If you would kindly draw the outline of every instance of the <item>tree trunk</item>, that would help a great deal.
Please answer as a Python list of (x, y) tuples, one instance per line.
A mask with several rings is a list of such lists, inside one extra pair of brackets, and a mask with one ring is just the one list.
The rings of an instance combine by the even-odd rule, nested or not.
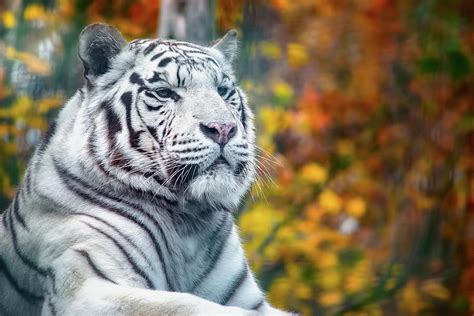
[(215, 0), (161, 0), (161, 4), (158, 35), (159, 38), (169, 38), (191, 42), (205, 45), (215, 38)]

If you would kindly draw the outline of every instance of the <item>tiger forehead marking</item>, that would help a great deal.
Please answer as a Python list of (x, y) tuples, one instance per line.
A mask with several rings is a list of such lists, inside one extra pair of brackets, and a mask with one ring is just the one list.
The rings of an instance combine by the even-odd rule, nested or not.
[(183, 198), (232, 207), (236, 205), (253, 180), (255, 172), (254, 161), (254, 133), (251, 113), (244, 94), (235, 81), (232, 68), (232, 61), (217, 49), (171, 40), (136, 40), (128, 44), (125, 50), (115, 57), (108, 70), (97, 83), (105, 99), (101, 101), (102, 105), (93, 116), (96, 128), (95, 147), (100, 147), (101, 139), (101, 125), (108, 128), (107, 140), (102, 140), (108, 147), (108, 151), (97, 157), (110, 172), (123, 181), (128, 181), (122, 174), (126, 173), (138, 182), (145, 182), (152, 186), (160, 185)]
[[(134, 52), (138, 55), (142, 54), (142, 62), (146, 65), (144, 71), (146, 81), (150, 84), (160, 83), (178, 87), (182, 87), (186, 85), (190, 85), (193, 78), (192, 72), (201, 72), (201, 76), (209, 76), (210, 81), (217, 85), (219, 80), (224, 77), (230, 80), (229, 76), (223, 73), (222, 67), (214, 57), (199, 46), (183, 42), (155, 40), (150, 40), (143, 42), (138, 42), (130, 44), (130, 50)], [(149, 71), (152, 75), (147, 75)]]

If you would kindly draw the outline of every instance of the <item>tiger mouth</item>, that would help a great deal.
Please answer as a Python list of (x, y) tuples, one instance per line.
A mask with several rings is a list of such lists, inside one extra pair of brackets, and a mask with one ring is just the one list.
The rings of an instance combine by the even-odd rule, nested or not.
[(201, 168), (195, 164), (186, 166), (179, 172), (174, 172), (176, 169), (169, 170), (170, 174), (173, 174), (172, 178), (170, 182), (171, 187), (178, 190), (182, 190), (186, 188), (194, 179), (204, 174), (213, 175), (216, 171), (222, 167), (230, 169), (235, 176), (240, 176), (244, 170), (246, 166), (246, 162), (239, 162), (235, 168), (233, 168), (226, 158), (220, 155), (210, 165), (204, 169), (198, 170)]
[(222, 165), (226, 165), (230, 167), (230, 163), (222, 156), (224, 155), (220, 155), (219, 157), (215, 159), (213, 163), (211, 163), (211, 165), (206, 169), (210, 169), (217, 166)]

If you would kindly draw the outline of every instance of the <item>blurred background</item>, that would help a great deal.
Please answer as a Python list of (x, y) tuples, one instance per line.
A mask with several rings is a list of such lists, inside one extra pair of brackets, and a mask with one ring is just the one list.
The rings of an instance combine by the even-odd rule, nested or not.
[(89, 23), (101, 21), (114, 25), (129, 39), (161, 36), (206, 43), (233, 28), (239, 30), (241, 54), (236, 70), (240, 83), (247, 92), (256, 115), (260, 162), (260, 177), (237, 216), (248, 257), (259, 281), (274, 305), (306, 315), (471, 315), (474, 311), (474, 205), (473, 188), (474, 157), (473, 70), (474, 34), (474, 2), (458, 0), (290, 0), (253, 1), (247, 0), (214, 1), (126, 0), (1, 0), (0, 10), (0, 209), (5, 209), (14, 194), (33, 149), (62, 104), (83, 84), (82, 67), (77, 57), (77, 39), (82, 28)]

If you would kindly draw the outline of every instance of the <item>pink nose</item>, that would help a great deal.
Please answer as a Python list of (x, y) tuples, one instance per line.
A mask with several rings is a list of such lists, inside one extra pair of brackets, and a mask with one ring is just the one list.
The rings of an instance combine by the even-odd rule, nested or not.
[(228, 141), (237, 133), (237, 128), (235, 123), (222, 123), (212, 122), (207, 124), (200, 124), (200, 128), (204, 135), (211, 139), (220, 145), (223, 146), (228, 143)]

